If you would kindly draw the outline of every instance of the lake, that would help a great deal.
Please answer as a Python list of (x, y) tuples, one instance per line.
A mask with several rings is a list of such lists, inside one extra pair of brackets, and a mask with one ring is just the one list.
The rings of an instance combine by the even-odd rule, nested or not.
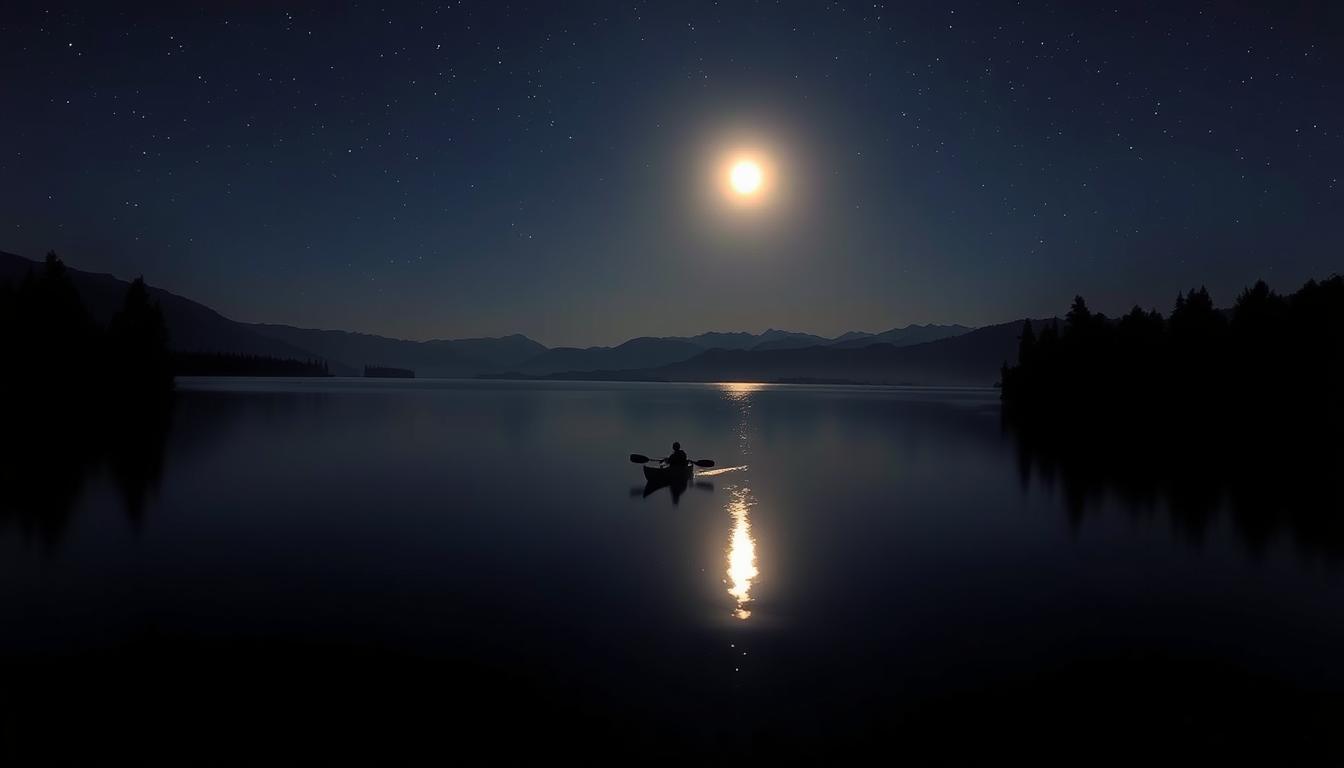
[[(105, 755), (565, 756), (1069, 756), (1319, 755), (1332, 749), (1344, 698), (1344, 579), (1337, 490), (1305, 497), (1274, 490), (1300, 482), (1265, 477), (1260, 495), (1119, 481), (1031, 451), (1001, 420), (996, 391), (777, 385), (306, 379), (181, 379), (169, 423), (106, 455), (57, 472), (10, 473), (0, 496), (1, 757)], [(717, 464), (683, 488), (649, 488), (627, 454), (667, 455), (672, 441)]]

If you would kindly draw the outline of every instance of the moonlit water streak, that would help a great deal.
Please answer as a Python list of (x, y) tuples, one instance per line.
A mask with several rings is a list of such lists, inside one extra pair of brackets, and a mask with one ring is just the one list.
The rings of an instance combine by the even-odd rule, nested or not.
[(759, 574), (756, 564), (755, 542), (751, 534), (750, 509), (754, 502), (748, 488), (732, 488), (732, 498), (727, 508), (734, 521), (728, 549), (728, 592), (736, 601), (735, 617), (744, 621), (752, 615), (748, 607), (752, 599), (750, 593), (753, 581)]
[[(745, 479), (740, 483), (729, 487), (730, 497), (726, 509), (733, 521), (726, 557), (727, 566), (725, 583), (729, 594), (735, 601), (734, 617), (745, 621), (752, 615), (749, 606), (752, 601), (751, 591), (754, 581), (759, 575), (756, 557), (756, 543), (751, 532), (750, 512), (756, 501)], [(719, 385), (725, 396), (739, 406), (738, 438), (743, 458), (750, 454), (749, 428), (748, 424), (752, 394), (762, 388), (761, 384), (739, 383), (724, 383)]]

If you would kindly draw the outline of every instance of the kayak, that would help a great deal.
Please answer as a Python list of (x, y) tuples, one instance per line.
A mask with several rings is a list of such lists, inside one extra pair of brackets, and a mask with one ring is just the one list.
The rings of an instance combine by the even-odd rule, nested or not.
[(650, 483), (659, 485), (688, 482), (693, 474), (694, 465), (688, 464), (680, 467), (668, 466), (644, 466), (643, 469), (646, 480)]

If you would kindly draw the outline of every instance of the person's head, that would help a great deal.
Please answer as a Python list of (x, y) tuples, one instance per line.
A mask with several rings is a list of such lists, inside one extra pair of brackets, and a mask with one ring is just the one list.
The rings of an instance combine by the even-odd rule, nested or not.
[(676, 451), (682, 450), (679, 442), (674, 442), (672, 445), (673, 450)]

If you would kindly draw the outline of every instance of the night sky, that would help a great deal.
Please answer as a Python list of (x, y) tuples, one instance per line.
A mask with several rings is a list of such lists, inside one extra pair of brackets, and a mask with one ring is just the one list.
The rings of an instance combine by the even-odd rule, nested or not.
[[(1086, 11), (1076, 3), (395, 3), (377, 4), (220, 2), (147, 10), (4, 5), (0, 12), (0, 248), (36, 258), (54, 248), (74, 267), (146, 280), (203, 302), (234, 318), (426, 338), (524, 333), (546, 344), (615, 343), (630, 337), (778, 327), (827, 334), (929, 322), (983, 324), (1063, 312), (1076, 292), (1112, 315), (1137, 302), (1168, 312), (1177, 290), (1205, 283), (1221, 305), (1258, 277), (1285, 291), (1341, 268), (1344, 191), (1344, 5), (1329, 2), (1256, 8), (1233, 2), (1126, 4)], [(735, 205), (722, 191), (723, 158), (741, 150), (762, 158), (768, 173), (756, 206)]]

